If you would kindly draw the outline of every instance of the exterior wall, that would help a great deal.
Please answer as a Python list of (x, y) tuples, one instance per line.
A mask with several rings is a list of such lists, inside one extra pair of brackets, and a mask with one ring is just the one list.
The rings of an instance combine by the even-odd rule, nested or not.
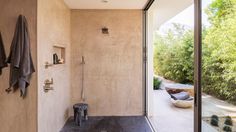
[[(81, 80), (82, 75), (81, 64), (81, 56), (85, 57), (84, 79), (85, 95), (86, 101), (89, 105), (89, 115), (94, 116), (117, 116), (140, 115), (144, 115), (144, 99), (142, 83), (142, 10), (72, 10), (71, 19), (72, 53), (71, 68), (72, 89), (71, 94), (72, 96), (71, 105), (75, 103), (81, 102)], [(101, 34), (101, 28), (105, 26), (109, 28), (109, 35)]]
[[(69, 117), (70, 97), (70, 44), (70, 12), (69, 8), (65, 5), (63, 0), (38, 0), (38, 74), (39, 72), (38, 79), (38, 132), (58, 132), (63, 126), (65, 122)], [(52, 66), (47, 69), (46, 70), (44, 65), (46, 61), (52, 63), (53, 54), (55, 51), (54, 45), (66, 47), (66, 64)], [(53, 86), (54, 90), (45, 93), (43, 89), (45, 79), (53, 78), (54, 82)]]
[[(3, 73), (0, 77), (0, 127), (0, 132), (36, 132), (37, 128), (37, 72), (32, 75), (31, 84), (28, 89), (27, 97), (23, 100), (20, 96), (20, 92), (18, 89), (16, 92), (8, 94), (4, 91), (9, 85), (9, 66), (8, 68), (4, 68)], [(21, 0), (0, 0), (0, 28), (5, 46), (6, 54), (9, 55), (11, 42), (13, 38), (15, 28), (17, 19), (20, 14), (25, 15), (28, 21), (29, 27), (31, 46), (31, 51), (34, 64), (37, 70), (37, 55), (36, 36), (37, 30), (36, 32), (37, 8), (37, 0), (24, 0), (24, 2)]]

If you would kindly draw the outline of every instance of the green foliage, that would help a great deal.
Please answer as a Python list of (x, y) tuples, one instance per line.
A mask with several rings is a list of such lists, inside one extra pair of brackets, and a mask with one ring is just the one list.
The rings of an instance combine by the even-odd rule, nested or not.
[(218, 26), (220, 24), (225, 21), (226, 17), (234, 12), (234, 9), (232, 9), (236, 6), (234, 6), (236, 1), (234, 0), (214, 0), (205, 11), (208, 16), (209, 20), (210, 21), (212, 25)]
[(156, 34), (155, 50), (154, 55), (154, 66), (155, 74), (157, 74), (169, 79), (172, 80), (183, 83), (189, 83), (193, 82), (193, 56), (194, 58), (193, 51), (193, 32), (182, 25), (176, 24), (173, 25), (174, 28), (169, 30), (166, 36), (163, 36), (159, 34)]
[(203, 47), (204, 45), (203, 51), (204, 55), (203, 56), (203, 91), (207, 93), (215, 96), (221, 99), (230, 101), (235, 103), (236, 99), (236, 0), (215, 0), (209, 7), (207, 10), (211, 24), (211, 27), (207, 29), (207, 32), (204, 40), (203, 41)]
[(211, 119), (215, 119), (215, 120), (219, 121), (219, 117), (217, 115), (213, 115), (212, 114)]
[(211, 125), (214, 126), (219, 126), (219, 117), (216, 115), (212, 115), (211, 118)]
[(211, 125), (214, 126), (218, 126), (218, 120), (214, 119), (211, 119)]
[[(214, 0), (205, 11), (207, 13), (211, 26), (203, 28), (202, 39), (203, 44), (202, 45), (203, 60), (202, 65), (202, 82), (203, 92), (214, 96), (224, 100), (227, 100), (233, 103), (236, 103), (236, 0)], [(169, 30), (166, 35), (161, 34), (157, 32), (156, 38), (154, 56), (154, 66), (155, 74), (159, 75), (171, 80), (182, 83), (193, 83), (193, 73), (194, 69), (193, 64), (194, 57), (193, 52), (193, 31), (180, 24), (174, 24), (172, 29)]]
[(218, 126), (219, 119), (217, 115), (212, 115), (211, 120), (211, 125), (214, 126)]
[(231, 117), (229, 116), (227, 116), (225, 120), (224, 124), (229, 126), (233, 126), (233, 122)]
[(160, 89), (161, 82), (157, 77), (156, 79), (154, 76), (153, 81), (154, 90), (156, 90)]
[(223, 129), (225, 132), (232, 132), (232, 128), (229, 126), (224, 126)]

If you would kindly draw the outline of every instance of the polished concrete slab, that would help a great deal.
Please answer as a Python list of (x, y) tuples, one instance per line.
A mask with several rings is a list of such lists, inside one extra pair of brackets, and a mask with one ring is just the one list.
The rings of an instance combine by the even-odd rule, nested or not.
[(113, 117), (89, 117), (89, 120), (83, 123), (81, 127), (76, 125), (76, 124), (73, 119), (73, 117), (69, 118), (65, 125), (60, 132), (152, 132), (152, 130), (148, 123), (148, 122), (145, 116), (136, 116), (120, 117), (114, 116), (116, 117), (111, 116)]

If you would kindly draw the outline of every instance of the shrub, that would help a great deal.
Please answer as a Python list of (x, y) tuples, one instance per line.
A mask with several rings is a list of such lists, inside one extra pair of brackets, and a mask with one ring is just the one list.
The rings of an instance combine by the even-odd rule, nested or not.
[[(211, 26), (204, 28), (202, 35), (202, 84), (203, 92), (211, 95), (223, 100), (236, 104), (236, 58), (235, 60), (236, 52), (236, 0), (214, 0), (209, 6), (206, 10), (209, 20)], [(193, 46), (194, 44), (193, 31), (185, 26), (178, 24), (174, 24), (168, 31), (165, 35), (157, 32), (155, 44), (154, 59), (154, 66), (155, 74), (162, 76), (167, 79), (172, 80), (176, 82), (183, 83), (193, 83), (194, 67), (194, 59)]]
[(211, 118), (216, 120), (219, 121), (219, 117), (216, 115), (212, 115)]
[(160, 89), (161, 81), (157, 78), (154, 77), (153, 82), (154, 90), (156, 90)]
[(214, 126), (218, 126), (219, 119), (218, 116), (214, 115), (212, 115), (211, 120), (211, 125)]
[(218, 126), (218, 120), (214, 119), (211, 119), (211, 125), (214, 126)]
[(232, 118), (229, 116), (227, 116), (224, 123), (225, 125), (232, 126), (233, 125)]
[(203, 40), (204, 45), (203, 50), (203, 90), (204, 92), (215, 96), (221, 99), (231, 101), (229, 102), (236, 103), (236, 88), (235, 90), (236, 84), (236, 62), (235, 58), (236, 54), (236, 13), (236, 0), (216, 0), (206, 9), (211, 25), (207, 30), (205, 36)]
[(223, 129), (225, 132), (232, 132), (232, 128), (228, 126), (224, 126)]
[(156, 34), (156, 38), (154, 54), (154, 66), (155, 74), (162, 76), (165, 78), (178, 82), (183, 83), (193, 83), (193, 72), (194, 74), (193, 59), (194, 55), (193, 54), (193, 31), (182, 25), (178, 24), (173, 24), (173, 29), (169, 30), (166, 36), (162, 36), (161, 34)]

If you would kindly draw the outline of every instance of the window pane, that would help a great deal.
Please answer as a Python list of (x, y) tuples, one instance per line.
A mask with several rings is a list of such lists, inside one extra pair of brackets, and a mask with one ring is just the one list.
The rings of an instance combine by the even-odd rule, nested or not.
[(203, 62), (202, 63), (202, 126), (203, 132), (222, 132), (220, 131), (235, 132), (236, 130), (236, 66), (236, 0), (202, 0), (202, 40), (202, 58)]

